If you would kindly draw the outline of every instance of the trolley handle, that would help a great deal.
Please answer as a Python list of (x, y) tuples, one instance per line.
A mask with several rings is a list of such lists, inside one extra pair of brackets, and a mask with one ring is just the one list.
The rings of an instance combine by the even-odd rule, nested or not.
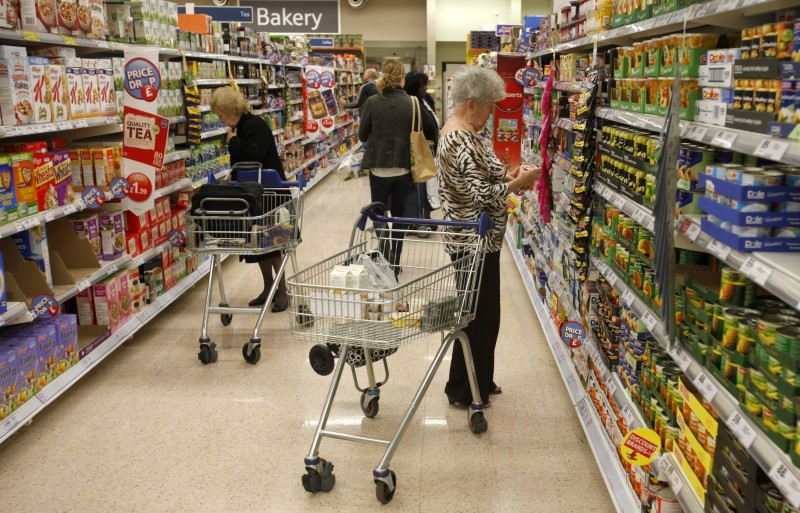
[[(261, 183), (261, 179), (262, 163), (253, 161), (251, 162), (240, 162), (233, 165), (232, 170), (240, 171), (243, 170), (255, 170), (259, 172), (259, 183)], [(295, 181), (288, 181), (280, 180), (279, 184), (281, 188), (295, 187), (302, 190), (306, 184), (305, 176), (301, 173), (296, 174), (299, 179)]]
[(367, 219), (371, 220), (375, 223), (385, 223), (390, 222), (428, 226), (468, 228), (476, 228), (479, 236), (484, 237), (487, 231), (494, 227), (494, 224), (487, 212), (481, 212), (478, 222), (424, 219), (392, 217), (384, 216), (377, 213), (376, 210), (386, 211), (387, 207), (383, 204), (379, 202), (374, 202), (365, 206), (361, 210), (361, 217), (357, 224), (358, 229), (365, 231)]

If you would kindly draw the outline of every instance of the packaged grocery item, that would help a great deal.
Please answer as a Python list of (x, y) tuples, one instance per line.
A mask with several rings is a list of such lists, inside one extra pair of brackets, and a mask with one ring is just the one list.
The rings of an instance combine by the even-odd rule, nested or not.
[(28, 31), (58, 34), (58, 19), (57, 4), (56, 0), (19, 0), (22, 29)]
[(119, 303), (115, 278), (110, 277), (92, 286), (92, 290), (97, 324), (109, 326), (112, 332), (116, 331), (119, 321)]
[(45, 68), (49, 77), (51, 119), (55, 122), (66, 121), (69, 117), (69, 99), (65, 76), (64, 69), (61, 65), (54, 64), (50, 64)]
[(4, 266), (3, 255), (0, 251), (0, 314), (6, 313), (7, 309), (7, 297), (6, 282), (4, 278)]
[(19, 17), (19, 0), (2, 0), (0, 3), (0, 27), (16, 30), (21, 30), (21, 23)]
[(96, 182), (94, 174), (94, 156), (92, 148), (81, 148), (80, 151), (81, 164), (82, 168), (82, 184), (84, 188), (96, 185)]
[(98, 84), (99, 93), (100, 111), (100, 116), (112, 116), (116, 115), (117, 111), (113, 71), (110, 59), (100, 59), (96, 61), (96, 73)]
[(62, 150), (53, 153), (54, 182), (58, 206), (62, 206), (75, 201), (70, 153), (68, 150)]
[(80, 239), (87, 239), (99, 262), (103, 260), (103, 256), (100, 229), (100, 222), (98, 214), (85, 214), (72, 220), (73, 229)]
[(68, 94), (69, 106), (69, 115), (70, 119), (80, 119), (86, 117), (86, 108), (85, 95), (82, 81), (81, 72), (82, 68), (81, 59), (76, 58), (72, 59), (64, 59), (65, 63), (66, 85)]
[(110, 147), (102, 147), (93, 149), (94, 175), (94, 184), (104, 191), (108, 191), (110, 182), (115, 176), (115, 171), (114, 150)]
[(87, 289), (78, 293), (76, 297), (77, 305), (78, 319), (79, 325), (96, 325), (94, 313), (93, 295), (91, 289)]
[(51, 289), (53, 286), (53, 281), (50, 263), (50, 257), (48, 249), (45, 224), (36, 227), (21, 231), (16, 233), (11, 236), (21, 255), (25, 259), (36, 263), (46, 282)]
[(24, 125), (30, 123), (33, 118), (33, 101), (31, 93), (31, 86), (28, 71), (27, 58), (15, 58), (0, 59), (0, 115), (2, 115), (2, 121), (5, 126)]
[(55, 328), (57, 344), (56, 354), (57, 364), (57, 371), (60, 375), (78, 362), (79, 349), (78, 344), (78, 320), (76, 315), (72, 314), (60, 314), (52, 319), (44, 321), (40, 324), (49, 325)]
[(132, 317), (132, 301), (127, 272), (122, 272), (117, 277), (117, 287), (120, 304), (120, 325), (124, 324)]
[(41, 57), (28, 57), (28, 63), (29, 75), (32, 91), (33, 116), (31, 121), (34, 123), (48, 123), (52, 121), (50, 76), (47, 69), (48, 59)]
[(55, 176), (53, 163), (49, 158), (45, 162), (34, 169), (34, 183), (36, 187), (38, 208), (40, 212), (58, 207), (58, 199), (55, 187)]
[(101, 239), (103, 260), (108, 261), (112, 261), (121, 257), (125, 252), (124, 217), (122, 211), (110, 212), (106, 211), (99, 214), (100, 233)]
[(127, 232), (139, 233), (137, 232), (148, 227), (147, 214), (146, 212), (138, 215), (130, 211), (125, 211)]
[[(37, 195), (37, 191), (34, 179), (34, 163), (32, 153), (27, 153), (11, 154), (11, 163), (14, 174), (13, 178), (16, 187), (17, 203), (17, 211), (16, 218), (21, 219), (39, 212)], [(15, 219), (8, 219), (12, 221)]]
[(94, 117), (100, 115), (100, 99), (99, 88), (94, 59), (82, 59), (81, 78), (84, 94), (84, 99), (86, 112), (85, 113), (86, 117)]
[[(52, 60), (57, 59), (76, 58), (77, 54), (75, 48), (55, 46), (56, 47), (33, 48), (29, 50), (30, 54), (41, 57), (45, 57)], [(63, 61), (58, 64), (64, 65)]]
[(72, 181), (73, 189), (82, 190), (83, 185), (81, 153), (79, 148), (69, 149), (70, 166), (72, 175)]
[(82, 35), (80, 29), (78, 22), (78, 9), (77, 0), (58, 0), (58, 30), (62, 35), (78, 36)]
[(0, 346), (0, 421), (15, 411), (19, 405), (19, 399), (17, 389), (18, 372), (16, 358), (16, 354), (10, 346)]
[(0, 156), (0, 202), (3, 206), (0, 209), (0, 225), (5, 224), (13, 217), (16, 218), (17, 204), (17, 197), (13, 170), (10, 158), (5, 156)]
[[(14, 338), (9, 344), (12, 349), (16, 353), (18, 374), (17, 381), (17, 386), (20, 404), (23, 404), (35, 395), (39, 391), (38, 382), (38, 369), (37, 348), (36, 339), (31, 336), (19, 336)], [(0, 340), (0, 345), (4, 342)]]
[(78, 20), (78, 26), (83, 35), (89, 35), (91, 28), (91, 8), (88, 0), (77, 0)]
[(106, 18), (103, 0), (89, 0), (89, 4), (91, 12), (91, 22), (90, 30), (87, 31), (87, 36), (94, 39), (102, 39), (105, 37), (106, 29)]

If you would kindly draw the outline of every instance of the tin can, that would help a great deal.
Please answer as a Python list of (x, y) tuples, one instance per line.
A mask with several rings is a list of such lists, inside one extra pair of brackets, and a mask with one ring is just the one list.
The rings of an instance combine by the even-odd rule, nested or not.
[(778, 422), (771, 408), (765, 403), (762, 407), (762, 419), (764, 426), (772, 431), (777, 433), (778, 429)]
[(725, 313), (723, 331), (723, 335), (720, 341), (723, 347), (729, 350), (735, 350), (739, 338), (739, 334), (740, 326), (745, 324), (746, 319), (759, 315), (757, 311), (743, 308), (732, 307), (725, 309)]
[(779, 394), (777, 386), (768, 380), (766, 383), (766, 388), (765, 395), (770, 399), (774, 401), (778, 400)]
[(730, 231), (739, 237), (750, 238), (763, 238), (770, 237), (772, 233), (772, 228), (766, 227), (743, 226), (735, 225), (730, 225), (728, 231)]
[(748, 354), (751, 348), (755, 343), (758, 332), (758, 325), (759, 321), (757, 316), (749, 316), (741, 321), (740, 320), (739, 328), (739, 332), (736, 344), (736, 351), (741, 354)]
[(777, 330), (785, 326), (791, 326), (797, 324), (797, 318), (774, 314), (766, 314), (760, 319), (758, 327), (758, 338), (759, 342), (767, 346), (776, 346)]
[(683, 511), (677, 499), (675, 494), (671, 488), (664, 488), (657, 494), (651, 509), (651, 513), (680, 513)]
[(785, 185), (791, 187), (800, 187), (800, 170), (787, 170), (785, 173)]
[(748, 292), (749, 288), (752, 295), (753, 287), (749, 285), (748, 280), (743, 273), (728, 267), (723, 267), (721, 275), (719, 298), (720, 302), (735, 305), (742, 305), (746, 304)]
[(781, 327), (776, 330), (775, 343), (775, 347), (777, 350), (794, 358), (800, 358), (800, 325), (794, 325)]
[(736, 386), (742, 390), (745, 390), (745, 379), (749, 372), (748, 368), (744, 366), (740, 366), (737, 373), (736, 382)]
[(721, 340), (724, 332), (725, 307), (719, 304), (715, 304), (711, 327), (711, 333), (713, 337), (717, 340)]
[(785, 173), (781, 171), (772, 169), (766, 169), (762, 171), (763, 179), (763, 186), (780, 186), (784, 184), (785, 178)]
[(753, 394), (749, 392), (745, 392), (745, 407), (749, 413), (756, 417), (760, 417), (762, 412), (763, 406), (759, 399)]
[(766, 390), (766, 378), (762, 372), (757, 369), (751, 368), (749, 374), (750, 380), (754, 386), (763, 392), (767, 391)]
[(800, 202), (785, 202), (780, 204), (779, 202), (777, 211), (784, 213), (795, 213), (800, 212)]

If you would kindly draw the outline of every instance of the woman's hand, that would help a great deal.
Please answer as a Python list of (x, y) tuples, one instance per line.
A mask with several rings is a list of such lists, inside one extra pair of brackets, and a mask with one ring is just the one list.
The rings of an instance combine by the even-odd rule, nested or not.
[(238, 134), (236, 134), (236, 130), (234, 127), (231, 131), (227, 133), (226, 140), (229, 143), (233, 137), (234, 137)]
[(520, 169), (521, 166), (517, 166), (516, 168), (507, 171), (505, 176), (504, 178), (504, 182), (509, 182), (516, 178), (518, 176)]
[(519, 167), (515, 170), (516, 175), (508, 184), (510, 190), (514, 191), (534, 185), (541, 174), (543, 168), (535, 166), (524, 165)]

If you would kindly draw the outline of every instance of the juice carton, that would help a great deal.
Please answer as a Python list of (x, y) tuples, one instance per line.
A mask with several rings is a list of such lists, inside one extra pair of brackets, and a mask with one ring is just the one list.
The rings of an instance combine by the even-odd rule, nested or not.
[(17, 387), (18, 374), (16, 354), (13, 350), (12, 346), (4, 344), (0, 348), (0, 420), (5, 418), (18, 408), (19, 404), (19, 397)]
[(50, 104), (52, 121), (57, 122), (69, 120), (69, 100), (68, 89), (66, 83), (65, 70), (63, 66), (56, 64), (50, 64), (46, 66), (49, 77), (51, 97), (50, 95)]
[(34, 169), (34, 183), (36, 187), (38, 208), (40, 212), (58, 207), (58, 199), (55, 187), (55, 172), (53, 163), (49, 158)]
[(94, 168), (94, 185), (105, 191), (109, 191), (109, 185), (115, 176), (116, 171), (114, 157), (114, 150), (110, 147), (100, 147), (93, 150)]
[(9, 221), (12, 221), (33, 215), (39, 212), (36, 186), (34, 180), (34, 162), (32, 153), (25, 152), (11, 155), (11, 161), (12, 169), (14, 174), (13, 178), (16, 187), (17, 203), (17, 210), (16, 215), (9, 216)]
[(113, 333), (119, 327), (119, 301), (116, 284), (116, 280), (112, 277), (109, 277), (97, 284), (93, 285), (92, 289), (94, 302), (97, 325), (108, 325)]
[(87, 115), (85, 94), (81, 77), (82, 63), (81, 58), (69, 58), (64, 59), (67, 91), (69, 103), (69, 118), (74, 120), (83, 118)]
[(112, 261), (121, 257), (125, 252), (125, 244), (124, 217), (121, 211), (112, 212), (106, 211), (99, 214), (100, 233), (101, 239), (103, 260), (108, 261)]
[(0, 208), (0, 225), (6, 224), (12, 215), (16, 216), (17, 204), (17, 200), (13, 169), (11, 165), (11, 161), (9, 157), (4, 156), (0, 156), (0, 203), (2, 203), (2, 208)]
[(53, 163), (55, 188), (58, 206), (62, 206), (75, 201), (73, 184), (72, 180), (73, 176), (71, 164), (70, 152), (66, 150), (53, 152)]
[(22, 257), (28, 260), (35, 262), (47, 283), (51, 289), (53, 286), (53, 282), (47, 243), (46, 229), (44, 224), (42, 225), (18, 232), (11, 236)]
[(39, 57), (29, 57), (28, 62), (29, 74), (32, 90), (33, 115), (32, 120), (33, 123), (48, 123), (52, 121), (51, 98), (52, 93), (51, 89), (50, 78), (47, 68), (49, 62), (47, 58)]
[(86, 289), (80, 292), (79, 292), (76, 298), (77, 302), (78, 322), (81, 325), (92, 325), (96, 324), (95, 319), (94, 304), (92, 290), (90, 289)]
[(95, 63), (95, 59), (82, 59), (81, 79), (84, 95), (84, 99), (86, 111), (85, 113), (86, 117), (94, 117), (100, 115), (100, 99), (98, 79), (96, 72)]
[(99, 59), (95, 61), (100, 103), (100, 116), (112, 116), (116, 115), (117, 110), (112, 63), (110, 59)]
[(0, 112), (2, 120), (4, 126), (25, 125), (32, 122), (34, 112), (27, 58), (9, 58), (0, 60)]

